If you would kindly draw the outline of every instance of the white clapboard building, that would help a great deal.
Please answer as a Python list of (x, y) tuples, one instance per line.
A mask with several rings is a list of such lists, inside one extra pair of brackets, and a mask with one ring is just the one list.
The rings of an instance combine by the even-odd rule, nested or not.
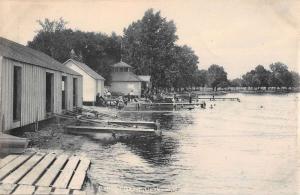
[(68, 59), (64, 64), (64, 65), (78, 73), (83, 76), (83, 103), (86, 104), (93, 104), (95, 103), (97, 94), (99, 93), (100, 97), (104, 95), (104, 83), (105, 79), (100, 75), (93, 70), (87, 65), (81, 62), (77, 61), (73, 59)]

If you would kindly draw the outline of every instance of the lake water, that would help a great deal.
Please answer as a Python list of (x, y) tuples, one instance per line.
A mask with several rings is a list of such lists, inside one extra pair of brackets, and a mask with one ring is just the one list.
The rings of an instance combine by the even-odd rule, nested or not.
[(297, 194), (297, 176), (296, 172), (297, 158), (297, 106), (299, 99), (297, 94), (279, 95), (252, 95), (230, 94), (229, 96), (239, 97), (242, 102), (221, 101), (207, 102), (207, 108), (211, 104), (215, 104), (214, 108), (189, 110), (163, 113), (120, 113), (120, 116), (140, 120), (160, 120), (163, 133), (162, 140), (157, 139), (133, 138), (115, 142), (104, 142), (100, 139), (83, 137), (81, 151), (93, 160), (89, 174), (90, 181), (87, 187), (90, 193), (124, 194), (178, 194), (229, 195), (278, 195)]

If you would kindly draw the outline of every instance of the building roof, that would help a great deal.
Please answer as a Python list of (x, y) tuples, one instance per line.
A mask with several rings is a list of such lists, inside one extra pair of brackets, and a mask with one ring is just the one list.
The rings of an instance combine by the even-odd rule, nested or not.
[(142, 81), (146, 82), (150, 82), (151, 76), (147, 75), (138, 75), (138, 76)]
[(68, 68), (62, 64), (46, 54), (17, 43), (9, 40), (2, 37), (0, 37), (0, 56), (1, 56), (18, 61), (33, 65), (39, 66), (45, 68), (62, 72), (81, 76), (78, 73)]
[(117, 63), (112, 65), (112, 67), (125, 67), (132, 68), (132, 66), (131, 66), (126, 63), (122, 61), (121, 61)]
[(111, 79), (112, 82), (142, 82), (142, 81), (138, 76), (131, 72), (113, 72), (111, 75), (112, 78)]
[(70, 59), (65, 62), (63, 63), (65, 64), (70, 61), (71, 61), (80, 68), (84, 71), (89, 75), (95, 79), (98, 80), (105, 80), (104, 78), (92, 69), (87, 65), (81, 62), (77, 61), (73, 59)]

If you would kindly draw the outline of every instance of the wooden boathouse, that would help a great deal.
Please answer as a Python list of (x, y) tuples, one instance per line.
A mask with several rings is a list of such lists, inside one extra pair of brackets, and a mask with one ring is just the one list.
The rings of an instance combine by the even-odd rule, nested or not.
[(76, 72), (68, 68), (44, 53), (32, 49), (4, 38), (0, 37), (0, 120), (0, 125), (1, 129), (0, 133), (15, 128), (20, 127), (39, 121), (43, 120), (51, 116), (55, 113), (58, 114), (63, 112), (63, 110), (72, 110), (73, 108), (82, 106), (82, 76)]
[(83, 103), (87, 105), (91, 104), (94, 105), (96, 101), (96, 97), (98, 93), (101, 96), (105, 95), (104, 94), (104, 85), (105, 79), (87, 65), (81, 62), (77, 61), (73, 59), (68, 59), (64, 64), (64, 65), (82, 75), (83, 85)]

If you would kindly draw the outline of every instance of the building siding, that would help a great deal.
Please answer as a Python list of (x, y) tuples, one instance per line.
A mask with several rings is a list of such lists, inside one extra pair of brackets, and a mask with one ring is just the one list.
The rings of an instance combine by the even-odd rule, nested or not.
[(68, 61), (65, 65), (69, 68), (75, 71), (81, 75), (82, 75), (83, 85), (83, 102), (95, 102), (97, 93), (98, 93), (103, 96), (104, 94), (104, 80), (97, 80), (92, 77), (79, 67), (71, 61)]
[(112, 82), (111, 84), (111, 88), (110, 88), (112, 92), (116, 92), (123, 93), (125, 95), (126, 95), (132, 91), (135, 96), (141, 96), (141, 82)]
[[(53, 73), (53, 91), (54, 95), (53, 110), (54, 113), (62, 113), (62, 92), (61, 94), (62, 87), (61, 83), (62, 77), (62, 72), (50, 70), (45, 68), (32, 65), (15, 61), (4, 57), (2, 61), (2, 65), (1, 78), (0, 85), (2, 82), (1, 89), (1, 98), (2, 102), (1, 107), (1, 119), (4, 119), (4, 130), (8, 130), (14, 128), (30, 124), (37, 120), (41, 120), (46, 119), (46, 72)], [(13, 74), (14, 66), (18, 66), (22, 68), (21, 81), (21, 118), (19, 122), (13, 122)], [(81, 80), (80, 76), (66, 74), (68, 81), (68, 102), (71, 102), (67, 105), (67, 109), (73, 109), (73, 98), (72, 93), (73, 87), (73, 77), (78, 78), (78, 84), (79, 84)], [(78, 85), (78, 95), (79, 93), (78, 102), (78, 106), (82, 106), (82, 99), (80, 93), (82, 93), (81, 89), (81, 85)]]

